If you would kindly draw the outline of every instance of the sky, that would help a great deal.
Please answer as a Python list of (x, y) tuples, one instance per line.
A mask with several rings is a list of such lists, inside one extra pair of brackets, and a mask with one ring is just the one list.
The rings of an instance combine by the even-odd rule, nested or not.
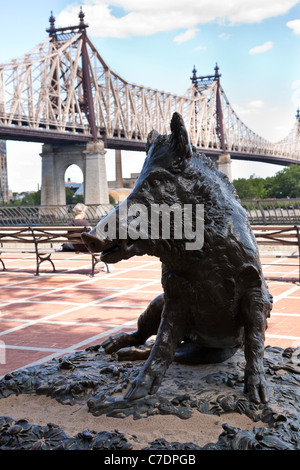
[[(80, 2), (69, 0), (16, 0), (9, 2), (1, 2), (0, 63), (4, 64), (15, 58), (22, 57), (47, 38), (51, 10), (56, 19), (56, 27), (77, 24), (80, 6), (85, 14), (85, 21), (89, 26), (87, 32), (100, 54), (111, 69), (129, 82), (177, 94), (184, 94), (190, 85), (190, 79), (194, 65), (198, 75), (213, 74), (216, 62), (220, 68), (222, 86), (231, 105), (243, 122), (256, 133), (269, 140), (275, 142), (285, 137), (293, 127), (297, 109), (300, 105), (300, 0), (178, 0), (84, 0)], [(9, 186), (12, 191), (36, 191), (41, 186), (41, 144), (7, 141), (7, 157)], [(254, 176), (271, 177), (284, 168), (277, 165), (233, 160), (232, 165), (232, 179)], [(122, 152), (123, 176), (128, 178), (131, 172), (140, 172), (145, 154), (140, 152)], [(114, 180), (114, 151), (108, 151), (106, 156), (108, 180)], [(65, 177), (82, 183), (81, 170), (70, 166)]]

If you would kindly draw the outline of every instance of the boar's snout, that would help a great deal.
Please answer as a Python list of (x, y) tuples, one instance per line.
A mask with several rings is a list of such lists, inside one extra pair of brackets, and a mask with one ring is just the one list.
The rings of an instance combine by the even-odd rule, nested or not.
[(94, 236), (89, 233), (83, 233), (81, 237), (83, 241), (88, 248), (92, 253), (98, 253), (102, 252), (105, 248), (106, 242)]
[(127, 239), (121, 240), (111, 240), (107, 238), (103, 240), (95, 236), (91, 232), (82, 234), (82, 239), (85, 244), (92, 253), (101, 253), (101, 261), (108, 263), (114, 263), (118, 262), (123, 259), (127, 259), (134, 255), (138, 253), (132, 241)]

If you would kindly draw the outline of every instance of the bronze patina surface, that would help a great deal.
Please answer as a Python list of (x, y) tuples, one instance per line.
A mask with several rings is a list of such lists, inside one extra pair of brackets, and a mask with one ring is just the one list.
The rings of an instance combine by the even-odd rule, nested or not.
[[(148, 443), (146, 449), (225, 450), (300, 450), (300, 358), (299, 349), (293, 348), (282, 349), (268, 346), (265, 350), (264, 359), (267, 379), (271, 386), (269, 403), (254, 404), (243, 394), (243, 377), (246, 364), (243, 350), (238, 350), (235, 355), (219, 364), (187, 365), (172, 362), (157, 393), (135, 400), (127, 400), (119, 396), (121, 391), (125, 391), (141, 372), (144, 365), (143, 361), (137, 361), (134, 366), (131, 362), (119, 361), (116, 355), (107, 355), (101, 347), (95, 346), (43, 364), (7, 374), (0, 382), (0, 402), (11, 395), (31, 394), (33, 401), (36, 394), (47, 396), (67, 406), (71, 414), (78, 404), (96, 417), (107, 416), (116, 418), (115, 432), (105, 431), (98, 433), (90, 429), (84, 428), (84, 422), (79, 423), (80, 432), (74, 436), (70, 435), (54, 422), (42, 426), (30, 421), (30, 409), (24, 409), (24, 419), (17, 420), (9, 416), (9, 406), (6, 415), (0, 417), (0, 450), (11, 449), (82, 449), (121, 450), (131, 449), (134, 436), (129, 428), (126, 436), (118, 431), (118, 421), (131, 415), (136, 420), (144, 420), (147, 427), (147, 418), (156, 415), (172, 415), (177, 417), (179, 429), (181, 420), (188, 421), (190, 417), (199, 415), (199, 423), (203, 414), (227, 417), (222, 432), (216, 442), (209, 442), (201, 448), (196, 442), (175, 442), (164, 436)], [(235, 414), (243, 414), (253, 421), (253, 429), (243, 429), (233, 426), (231, 417)]]
[[(169, 206), (176, 204), (184, 210), (185, 205), (204, 205), (204, 242), (201, 248), (186, 250), (186, 240), (172, 237), (165, 239), (161, 236), (154, 239), (147, 233), (142, 233), (138, 239), (106, 236), (107, 227), (113, 221), (123, 229), (132, 222), (133, 216), (121, 220), (121, 205), (102, 219), (90, 233), (81, 236), (91, 251), (102, 252), (102, 260), (107, 263), (115, 263), (133, 256), (146, 254), (157, 256), (162, 261), (162, 282), (164, 293), (153, 301), (139, 319), (137, 331), (131, 334), (122, 333), (108, 339), (102, 345), (107, 353), (117, 352), (120, 359), (130, 360), (145, 357), (146, 353), (126, 348), (142, 345), (151, 335), (156, 335), (156, 340), (147, 361), (140, 374), (133, 381), (125, 396), (129, 400), (137, 399), (157, 391), (169, 366), (174, 359), (186, 363), (220, 362), (233, 355), (239, 346), (244, 345), (246, 362), (245, 375), (245, 392), (249, 394), (250, 400), (256, 403), (268, 401), (268, 392), (263, 365), (264, 335), (272, 305), (272, 299), (262, 273), (257, 245), (245, 212), (232, 185), (224, 174), (217, 170), (210, 159), (199, 153), (190, 144), (187, 131), (181, 115), (174, 113), (171, 123), (171, 135), (161, 135), (154, 131), (148, 135), (147, 154), (143, 168), (133, 190), (125, 202), (128, 209), (137, 204), (148, 207), (165, 204)], [(148, 228), (152, 229), (150, 217)]]

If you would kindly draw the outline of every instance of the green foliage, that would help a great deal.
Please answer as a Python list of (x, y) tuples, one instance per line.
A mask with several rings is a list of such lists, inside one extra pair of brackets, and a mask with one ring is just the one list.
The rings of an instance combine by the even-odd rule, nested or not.
[(250, 199), (257, 198), (262, 199), (266, 197), (265, 179), (261, 178), (252, 178), (248, 179), (240, 178), (232, 182), (235, 187), (240, 199)]
[(114, 198), (114, 197), (109, 194), (109, 203), (112, 204), (116, 204), (116, 202)]
[[(6, 203), (1, 204), (1, 205), (8, 206), (16, 206), (31, 205), (35, 206), (40, 205), (41, 201), (41, 191), (39, 190), (35, 192), (25, 193), (20, 193), (21, 197), (23, 195), (22, 199), (12, 200)], [(14, 193), (14, 197), (15, 196), (19, 193)]]
[(39, 189), (39, 191), (26, 194), (21, 201), (21, 205), (40, 205), (41, 203), (41, 192)]
[(65, 188), (66, 196), (66, 203), (67, 205), (75, 203), (74, 202), (74, 192), (68, 187)]
[(280, 198), (284, 198), (288, 197), (292, 198), (296, 198), (300, 197), (300, 165), (291, 165), (285, 168), (281, 171), (277, 173), (275, 177), (271, 178), (268, 178), (267, 185), (267, 191), (270, 196), (268, 197)]
[(248, 178), (250, 179), (240, 178), (232, 182), (235, 187), (240, 199), (245, 199), (282, 198), (300, 198), (300, 165), (291, 165), (276, 173), (276, 176), (265, 178)]
[[(22, 206), (26, 205), (27, 206), (31, 205), (33, 206), (37, 206), (41, 204), (41, 192), (40, 190), (36, 192), (24, 193), (20, 193), (21, 199), (11, 200), (7, 203), (0, 204), (6, 206)], [(75, 196), (71, 189), (67, 187), (66, 190), (66, 204), (72, 204), (83, 203), (84, 201), (83, 195), (79, 195)], [(15, 196), (19, 193), (15, 193), (14, 196)]]
[(73, 191), (70, 188), (66, 187), (66, 203), (67, 205), (71, 204), (84, 203), (84, 199), (83, 195), (74, 195)]
[(77, 204), (78, 203), (84, 203), (84, 199), (83, 195), (74, 195), (73, 199), (73, 203)]

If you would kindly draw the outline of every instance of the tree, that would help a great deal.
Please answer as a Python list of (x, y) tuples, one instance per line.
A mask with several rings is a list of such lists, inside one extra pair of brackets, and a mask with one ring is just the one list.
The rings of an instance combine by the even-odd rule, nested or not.
[(274, 177), (267, 178), (265, 183), (268, 197), (279, 198), (300, 198), (300, 165), (290, 165), (277, 173)]
[(66, 198), (66, 204), (73, 204), (74, 202), (74, 192), (68, 187), (65, 188)]
[(266, 197), (266, 190), (263, 178), (252, 178), (254, 177), (248, 179), (242, 178), (232, 181), (238, 194), (240, 199), (250, 199), (257, 198), (261, 199)]
[(66, 187), (66, 204), (73, 204), (82, 203), (84, 202), (84, 198), (83, 195), (75, 195), (73, 191), (68, 187)]
[(300, 165), (291, 165), (276, 173), (274, 177), (260, 178), (251, 177), (248, 179), (242, 178), (232, 181), (240, 198), (241, 199), (249, 199), (278, 198), (276, 199), (285, 198), (300, 198)]
[(41, 201), (41, 192), (40, 190), (36, 192), (31, 192), (24, 195), (24, 196), (20, 202), (20, 205), (32, 205), (37, 206), (35, 205), (40, 205)]

